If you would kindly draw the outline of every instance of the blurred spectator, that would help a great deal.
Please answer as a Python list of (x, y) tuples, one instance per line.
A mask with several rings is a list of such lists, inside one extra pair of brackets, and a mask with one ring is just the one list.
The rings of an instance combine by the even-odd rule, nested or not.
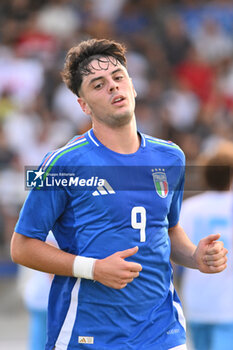
[(4, 168), (6, 168), (10, 167), (14, 158), (15, 154), (13, 150), (11, 149), (8, 141), (3, 130), (2, 124), (0, 124), (0, 170), (4, 170)]
[(232, 140), (233, 136), (233, 127), (232, 112), (228, 107), (225, 101), (224, 97), (219, 90), (215, 81), (215, 86), (213, 89), (208, 101), (204, 104), (203, 104), (200, 112), (198, 121), (195, 129), (197, 133), (201, 136), (202, 140), (202, 150), (205, 151), (208, 146), (222, 140)]
[(144, 55), (139, 52), (133, 50), (129, 50), (126, 56), (127, 57), (128, 71), (130, 76), (133, 80), (135, 89), (139, 98), (142, 97), (142, 98), (146, 96), (148, 92), (148, 77), (149, 65), (148, 61)]
[[(56, 113), (57, 118), (64, 122), (66, 120), (70, 122), (67, 125), (67, 131), (70, 125), (70, 131), (69, 133), (71, 137), (72, 134), (79, 133), (90, 126), (90, 119), (83, 112), (80, 106), (77, 101), (77, 97), (70, 91), (65, 87), (64, 83), (61, 83), (54, 92), (53, 104), (53, 108), (55, 115)], [(69, 135), (67, 135), (68, 140)]]
[(200, 105), (199, 100), (185, 80), (179, 79), (181, 80), (174, 80), (173, 88), (167, 90), (164, 94), (164, 105), (166, 109), (167, 113), (167, 119), (169, 124), (175, 129), (179, 131), (190, 131), (193, 127), (197, 118), (199, 111)]
[(20, 104), (25, 105), (33, 100), (38, 93), (42, 87), (44, 76), (44, 69), (42, 65), (38, 60), (30, 59), (26, 59), (22, 57), (17, 57), (14, 51), (9, 50), (5, 55), (0, 57), (0, 95), (7, 90), (11, 95), (12, 100)]
[(1, 210), (3, 217), (3, 221), (4, 225), (2, 233), (3, 233), (4, 241), (3, 247), (5, 251), (3, 252), (9, 255), (9, 247), (11, 236), (15, 226), (20, 208), (21, 208), (26, 196), (26, 193), (24, 189), (25, 184), (24, 179), (24, 174), (22, 165), (18, 156), (14, 155), (11, 159), (10, 163), (0, 171), (0, 194), (1, 192), (0, 200), (0, 204)]
[(212, 155), (204, 158), (198, 170), (204, 173), (206, 192), (190, 198), (184, 201), (182, 206), (180, 222), (192, 241), (196, 243), (207, 234), (213, 234), (220, 233), (225, 246), (228, 250), (228, 267), (223, 273), (205, 276), (196, 270), (189, 269), (184, 269), (181, 287), (183, 303), (190, 334), (195, 350), (216, 350), (231, 349), (233, 342), (233, 257), (232, 249), (233, 241), (232, 226), (233, 228), (233, 197), (232, 193), (233, 185), (233, 143), (222, 143), (214, 154), (212, 150)]
[(119, 15), (115, 23), (116, 29), (116, 33), (124, 37), (126, 36), (129, 37), (136, 35), (139, 33), (145, 32), (147, 27), (149, 23), (148, 19), (144, 12), (143, 1), (137, 0), (138, 1), (132, 0), (127, 0), (124, 5), (122, 9), (122, 11)]
[(188, 36), (183, 22), (181, 18), (178, 14), (173, 14), (165, 17), (164, 29), (161, 40), (165, 50), (168, 61), (172, 66), (174, 66), (181, 62), (186, 56), (188, 50), (192, 45), (192, 44)]
[[(18, 213), (19, 207), (16, 203), (17, 203), (19, 197), (15, 199), (15, 203), (12, 203), (12, 198), (9, 192), (16, 190), (15, 194), (19, 194), (23, 189), (22, 187), (16, 189), (15, 186), (21, 186), (24, 184), (18, 182), (19, 179), (13, 179), (9, 175), (8, 179), (9, 172), (11, 175), (11, 168), (15, 161), (16, 155), (12, 150), (9, 145), (6, 138), (1, 123), (0, 126), (0, 190), (1, 194), (0, 199), (0, 250), (2, 257), (9, 254), (8, 251), (10, 238), (12, 233), (13, 226), (15, 221), (12, 222), (12, 216), (14, 216), (13, 212), (16, 204), (16, 213)], [(21, 201), (25, 198), (21, 196)], [(22, 203), (20, 200), (20, 206)], [(12, 179), (14, 182), (11, 183)], [(11, 186), (10, 191), (8, 190)]]
[(23, 29), (17, 38), (15, 45), (15, 49), (17, 54), (18, 55), (25, 58), (33, 58), (41, 61), (44, 67), (47, 67), (52, 64), (55, 55), (58, 47), (58, 42), (55, 37), (39, 29), (37, 25), (37, 15), (33, 12), (27, 19), (24, 24), (24, 28)]
[(218, 65), (218, 71), (217, 69), (218, 74), (217, 85), (219, 89), (219, 93), (221, 93), (222, 94), (225, 101), (226, 105), (229, 109), (233, 109), (233, 56), (221, 61)]
[(223, 59), (230, 57), (233, 53), (233, 42), (230, 36), (229, 36), (223, 31), (218, 22), (210, 18), (206, 18), (203, 22), (201, 26), (194, 36), (194, 44), (196, 48), (198, 53), (205, 61), (213, 64)]
[(188, 51), (187, 55), (181, 63), (176, 66), (175, 71), (177, 78), (184, 81), (189, 87), (201, 100), (205, 102), (209, 97), (212, 91), (213, 86), (215, 77), (215, 72), (213, 68), (205, 62), (203, 60), (198, 53), (194, 47), (191, 47)]
[[(175, 133), (174, 137), (171, 138), (174, 139), (179, 143), (179, 145), (185, 153), (186, 159), (186, 163), (187, 165), (191, 164), (195, 161), (201, 150), (201, 142), (200, 138), (197, 134), (192, 131), (188, 131), (190, 132), (185, 132)], [(192, 182), (193, 178), (191, 173), (190, 178), (186, 177), (186, 182), (187, 184), (191, 182)]]
[(56, 37), (61, 39), (65, 39), (72, 35), (79, 27), (81, 23), (78, 13), (73, 5), (71, 0), (51, 0), (38, 11), (38, 29), (45, 33)]
[(122, 6), (123, 7), (127, 0), (117, 0), (119, 1), (112, 0), (108, 0), (107, 6), (106, 4), (106, 0), (91, 0), (93, 8), (93, 12), (94, 12), (96, 17), (101, 19), (106, 20), (110, 23), (112, 23), (117, 17), (121, 15)]
[(0, 98), (0, 123), (2, 123), (6, 117), (16, 109), (16, 105), (13, 102), (11, 97), (11, 93), (9, 92), (7, 88), (6, 89), (2, 91), (2, 94)]
[(136, 117), (138, 130), (143, 133), (150, 135), (152, 133), (154, 134), (160, 130), (160, 120), (159, 122), (158, 117), (159, 116), (154, 113), (154, 109), (145, 101), (143, 100), (137, 99), (136, 112)]
[(203, 21), (206, 19), (212, 19), (218, 22), (223, 30), (231, 35), (233, 28), (233, 9), (231, 0), (216, 0), (205, 2), (202, 0), (184, 0), (183, 5), (179, 9), (180, 14), (185, 22), (188, 32), (191, 37), (194, 36), (199, 29), (202, 25)]
[(37, 164), (38, 160), (36, 156), (35, 162), (33, 159), (28, 159), (31, 150), (36, 150), (35, 144), (38, 138), (38, 136), (42, 127), (42, 122), (39, 116), (32, 110), (24, 108), (13, 113), (8, 115), (3, 124), (3, 128), (5, 136), (9, 145), (11, 149), (18, 153), (22, 162), (22, 164), (29, 165)]

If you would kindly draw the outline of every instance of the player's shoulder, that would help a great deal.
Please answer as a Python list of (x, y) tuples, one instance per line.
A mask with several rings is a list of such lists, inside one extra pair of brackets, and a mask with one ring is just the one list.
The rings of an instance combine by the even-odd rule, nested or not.
[(171, 141), (158, 138), (143, 134), (146, 140), (146, 141), (150, 146), (153, 149), (162, 152), (172, 154), (182, 160), (182, 162), (185, 162), (185, 156), (183, 151), (178, 145)]
[(87, 151), (88, 151), (87, 145), (89, 144), (85, 134), (81, 135), (76, 135), (63, 146), (59, 148), (49, 152), (46, 154), (40, 166), (44, 169), (51, 167), (63, 165), (68, 165), (72, 162), (74, 158), (76, 159)]

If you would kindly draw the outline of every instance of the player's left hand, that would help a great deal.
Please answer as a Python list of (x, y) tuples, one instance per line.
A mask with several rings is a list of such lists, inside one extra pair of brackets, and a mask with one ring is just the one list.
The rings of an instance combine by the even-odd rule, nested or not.
[(224, 270), (227, 266), (227, 256), (228, 250), (224, 246), (223, 242), (217, 240), (220, 238), (220, 234), (212, 234), (202, 239), (201, 239), (194, 253), (194, 258), (196, 262), (198, 268), (201, 272), (206, 273), (218, 273)]

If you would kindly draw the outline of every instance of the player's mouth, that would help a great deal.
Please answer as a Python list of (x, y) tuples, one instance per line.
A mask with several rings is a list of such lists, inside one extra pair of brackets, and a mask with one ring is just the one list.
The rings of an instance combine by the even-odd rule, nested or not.
[(125, 102), (125, 97), (121, 95), (118, 95), (114, 97), (111, 102), (113, 105), (119, 105), (123, 104), (124, 100)]

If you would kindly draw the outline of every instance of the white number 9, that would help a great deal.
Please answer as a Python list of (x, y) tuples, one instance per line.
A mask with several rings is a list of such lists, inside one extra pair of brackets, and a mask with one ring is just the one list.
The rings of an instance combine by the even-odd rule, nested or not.
[[(146, 226), (146, 211), (144, 207), (139, 206), (137, 207), (133, 207), (131, 213), (131, 226), (135, 229), (139, 229), (140, 231), (140, 242), (145, 242), (146, 238), (146, 234), (145, 230)], [(140, 214), (140, 221), (137, 221), (137, 214)]]

